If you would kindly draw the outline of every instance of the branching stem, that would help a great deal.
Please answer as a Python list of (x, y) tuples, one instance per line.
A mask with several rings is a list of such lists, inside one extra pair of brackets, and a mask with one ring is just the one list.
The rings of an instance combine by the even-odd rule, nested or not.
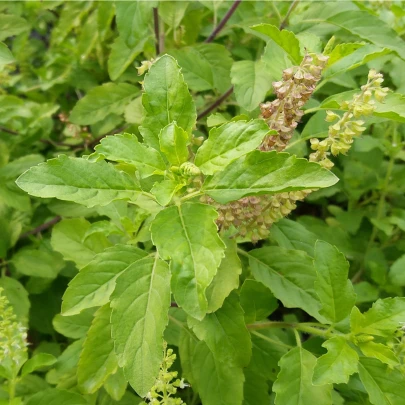
[[(329, 338), (335, 334), (327, 325), (318, 324), (310, 323), (312, 324), (300, 323), (295, 323), (275, 321), (266, 321), (252, 324), (248, 324), (247, 327), (250, 330), (256, 330), (274, 328), (281, 328), (292, 329), (303, 332), (309, 334), (321, 336), (325, 338)], [(317, 326), (310, 326), (315, 325)]]
[(34, 235), (42, 232), (46, 230), (51, 227), (57, 223), (61, 220), (61, 216), (57, 216), (52, 219), (42, 224), (31, 230), (21, 234), (19, 238), (22, 239), (23, 239), (31, 235)]
[(155, 34), (155, 43), (156, 55), (159, 55), (160, 53), (160, 36), (159, 21), (158, 8), (154, 6), (153, 11), (154, 28)]
[(243, 0), (236, 0), (232, 5), (221, 21), (219, 23), (214, 29), (207, 39), (206, 38), (205, 43), (209, 43), (213, 41), (217, 35), (223, 28), (232, 15), (235, 11), (241, 2)]
[(198, 120), (200, 120), (210, 113), (210, 112), (216, 108), (227, 98), (233, 93), (234, 87), (232, 86), (213, 103), (204, 110), (198, 114), (197, 119)]
[(297, 6), (299, 2), (299, 0), (294, 0), (291, 4), (288, 10), (286, 15), (283, 20), (280, 24), (279, 29), (282, 30), (287, 26), (288, 22), (288, 20), (291, 14)]

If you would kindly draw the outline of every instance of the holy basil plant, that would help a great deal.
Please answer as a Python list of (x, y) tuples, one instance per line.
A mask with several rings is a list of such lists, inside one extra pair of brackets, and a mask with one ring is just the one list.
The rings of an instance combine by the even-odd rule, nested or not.
[[(68, 347), (62, 356), (79, 353), (77, 380), (80, 392), (91, 395), (102, 387), (115, 398), (121, 398), (128, 383), (147, 404), (181, 404), (179, 392), (190, 387), (204, 405), (270, 404), (270, 392), (276, 405), (343, 404), (336, 387), (342, 392), (362, 383), (372, 404), (405, 404), (404, 378), (399, 363), (400, 324), (405, 318), (405, 298), (378, 299), (364, 314), (355, 306), (356, 296), (352, 283), (348, 279), (349, 265), (344, 255), (332, 244), (318, 239), (301, 225), (287, 220), (273, 230), (279, 246), (264, 244), (271, 226), (296, 208), (297, 201), (336, 184), (339, 178), (332, 172), (331, 156), (346, 152), (356, 136), (365, 130), (363, 117), (375, 112), (375, 100), (382, 103), (389, 90), (381, 87), (382, 75), (372, 70), (364, 87), (328, 108), (344, 111), (340, 114), (327, 112), (331, 127), (319, 141), (314, 135), (311, 144), (314, 151), (309, 160), (285, 151), (303, 113), (303, 107), (314, 91), (328, 62), (328, 57), (309, 53), (301, 56), (298, 44), (290, 54), (297, 66), (285, 68), (280, 81), (273, 83), (276, 99), (261, 105), (261, 116), (252, 120), (242, 114), (212, 127), (206, 140), (196, 133), (196, 109), (179, 65), (171, 55), (163, 55), (153, 62), (142, 83), (143, 118), (137, 134), (125, 132), (104, 137), (91, 154), (80, 157), (60, 155), (30, 168), (18, 178), (17, 185), (32, 196), (80, 204), (114, 220), (90, 223), (80, 218), (64, 218), (53, 230), (52, 245), (69, 260), (69, 253), (75, 246), (83, 252), (75, 260), (79, 270), (64, 292), (61, 316), (55, 321), (62, 325), (74, 319), (92, 318), (87, 334), (77, 333), (78, 340)], [(92, 115), (91, 106), (98, 100), (95, 90), (81, 99), (72, 111), (71, 120)], [(280, 48), (297, 40), (287, 30), (282, 33), (272, 26), (260, 26), (256, 30), (278, 40)], [(278, 310), (279, 302), (286, 308), (299, 308), (304, 316), (289, 315), (282, 321), (267, 321), (269, 315)], [(77, 393), (62, 390), (58, 393), (66, 404), (86, 404)], [(52, 389), (33, 396), (30, 404), (45, 403), (54, 393)], [(130, 95), (134, 88), (121, 83), (110, 89), (112, 103), (117, 91)], [(10, 367), (4, 375), (14, 381), (17, 371)], [(97, 232), (110, 237), (104, 239), (90, 240)], [(303, 342), (303, 335), (312, 337)]]

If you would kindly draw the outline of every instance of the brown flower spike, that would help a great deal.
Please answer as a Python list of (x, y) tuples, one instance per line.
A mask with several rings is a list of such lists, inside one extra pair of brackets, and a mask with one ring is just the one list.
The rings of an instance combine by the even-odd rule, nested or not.
[[(262, 152), (275, 150), (279, 152), (283, 151), (288, 143), (303, 114), (302, 107), (309, 99), (321, 77), (321, 73), (327, 62), (328, 57), (321, 55), (313, 55), (307, 54), (300, 65), (284, 70), (282, 80), (272, 84), (277, 97), (274, 101), (261, 104), (261, 114), (271, 129), (277, 131), (277, 135), (270, 135), (265, 138), (259, 148)], [(237, 231), (236, 235), (250, 239), (255, 242), (268, 236), (270, 227), (273, 223), (286, 216), (296, 208), (296, 201), (303, 199), (311, 192), (307, 190), (282, 193), (274, 195), (252, 196), (243, 198), (225, 205), (219, 204), (209, 197), (205, 197), (204, 201), (214, 206), (219, 214), (217, 222), (220, 229), (227, 229), (234, 227)]]

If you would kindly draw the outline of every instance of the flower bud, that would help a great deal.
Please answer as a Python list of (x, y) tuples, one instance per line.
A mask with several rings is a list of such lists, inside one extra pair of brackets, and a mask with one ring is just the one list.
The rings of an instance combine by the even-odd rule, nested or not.
[(331, 122), (335, 121), (335, 120), (340, 118), (341, 117), (337, 114), (329, 110), (327, 110), (326, 113), (326, 120), (327, 122)]

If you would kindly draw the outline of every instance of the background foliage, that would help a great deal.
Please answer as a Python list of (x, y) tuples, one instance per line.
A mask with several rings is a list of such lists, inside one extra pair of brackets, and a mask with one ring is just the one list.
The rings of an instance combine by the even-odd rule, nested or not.
[[(189, 404), (222, 405), (255, 404), (405, 404), (404, 350), (405, 224), (405, 125), (405, 3), (400, 1), (295, 2), (245, 1), (214, 1), (106, 2), (0, 1), (0, 218), (0, 285), (16, 316), (0, 301), (2, 359), (0, 371), (0, 404), (139, 404), (162, 372), (176, 371), (189, 385), (178, 382), (176, 396)], [(327, 137), (329, 124), (325, 119), (327, 109), (341, 110), (341, 101), (350, 99), (366, 81), (370, 67), (384, 73), (384, 84), (393, 90), (366, 120), (364, 135), (355, 141), (349, 153), (334, 159), (337, 184), (326, 169), (321, 183), (300, 183), (303, 189), (326, 187), (312, 193), (287, 217), (272, 225), (269, 235), (253, 245), (249, 238), (230, 239), (216, 233), (214, 208), (194, 201), (172, 206), (173, 195), (189, 187), (195, 166), (181, 166), (199, 149), (194, 163), (211, 179), (204, 185), (206, 193), (221, 203), (244, 197), (243, 191), (228, 191), (223, 169), (238, 179), (245, 169), (234, 162), (256, 148), (268, 129), (259, 119), (259, 103), (275, 99), (271, 82), (281, 80), (283, 70), (300, 63), (305, 52), (328, 53), (329, 61), (285, 152), (305, 158), (310, 154), (309, 139)], [(184, 228), (193, 230), (189, 252), (184, 253), (174, 235)], [(12, 342), (21, 371), (6, 363), (5, 341)], [(209, 133), (209, 142), (240, 136), (241, 147), (224, 146), (224, 151), (206, 141)], [(179, 170), (153, 189), (169, 165)], [(257, 171), (238, 188), (249, 188), (257, 179)], [(286, 185), (281, 183), (265, 192), (286, 192)], [(28, 353), (20, 352), (25, 332), (27, 328)], [(185, 265), (184, 255), (192, 255), (195, 263)], [(259, 161), (261, 152), (253, 151), (250, 160)], [(186, 287), (197, 279), (200, 285), (192, 291)], [(163, 354), (162, 333), (170, 349)], [(108, 183), (100, 193), (91, 189)], [(164, 54), (148, 71), (151, 61)], [(210, 255), (196, 248), (209, 247)], [(55, 176), (64, 182), (52, 183)]]

